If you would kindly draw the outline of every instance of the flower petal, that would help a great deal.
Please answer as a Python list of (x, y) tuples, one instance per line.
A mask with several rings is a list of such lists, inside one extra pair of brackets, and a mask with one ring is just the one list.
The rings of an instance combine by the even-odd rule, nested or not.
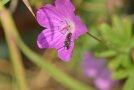
[(44, 6), (37, 11), (36, 16), (37, 20), (40, 25), (44, 27), (53, 29), (55, 27), (59, 25), (59, 24), (62, 19), (62, 18), (61, 14), (59, 14), (55, 7), (53, 5), (49, 4), (48, 4)]
[(71, 15), (74, 15), (75, 8), (71, 2), (70, 0), (56, 0), (55, 3), (56, 7), (61, 13), (67, 17)]
[(111, 90), (113, 86), (115, 86), (117, 83), (117, 81), (112, 80), (111, 75), (111, 74), (108, 69), (104, 69), (98, 76), (97, 79), (96, 77), (94, 83), (97, 88), (103, 90)]
[(74, 42), (71, 42), (70, 47), (67, 51), (63, 46), (62, 48), (58, 50), (58, 57), (62, 60), (67, 62), (68, 61), (71, 59), (72, 54), (74, 46)]
[(87, 32), (87, 28), (86, 27), (82, 22), (79, 16), (75, 16), (74, 18), (75, 26), (75, 31), (76, 29), (75, 35), (75, 39), (76, 39), (83, 34), (85, 34)]
[(39, 48), (54, 48), (58, 49), (62, 47), (63, 46), (64, 46), (65, 35), (64, 35), (57, 31), (52, 32), (48, 29), (44, 30), (39, 34), (37, 41), (37, 44)]
[(95, 58), (93, 54), (91, 53), (85, 53), (83, 57), (83, 62), (82, 60), (81, 66), (83, 70), (83, 71), (85, 74), (87, 76), (91, 78), (96, 78), (101, 71), (102, 73), (102, 71), (104, 68), (104, 66), (106, 62), (104, 59), (99, 59)]

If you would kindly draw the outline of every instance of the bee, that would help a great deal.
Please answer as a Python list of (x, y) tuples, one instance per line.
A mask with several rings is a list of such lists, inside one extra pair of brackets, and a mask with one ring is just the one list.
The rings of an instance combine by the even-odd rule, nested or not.
[(64, 42), (64, 48), (68, 50), (70, 46), (71, 41), (72, 33), (68, 33)]

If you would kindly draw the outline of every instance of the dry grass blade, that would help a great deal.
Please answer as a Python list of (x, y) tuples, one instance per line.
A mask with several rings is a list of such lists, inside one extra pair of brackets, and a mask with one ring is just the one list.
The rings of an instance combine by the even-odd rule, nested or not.
[(27, 1), (29, 0), (22, 0), (26, 6), (35, 18), (35, 15), (31, 7), (29, 2)]

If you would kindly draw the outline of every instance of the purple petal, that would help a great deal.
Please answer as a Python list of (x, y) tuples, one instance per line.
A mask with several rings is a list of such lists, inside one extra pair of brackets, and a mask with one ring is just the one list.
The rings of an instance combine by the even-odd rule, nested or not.
[(76, 39), (83, 34), (85, 34), (87, 32), (87, 28), (86, 27), (82, 22), (79, 16), (75, 16), (74, 18), (75, 26), (75, 31), (76, 29), (75, 36), (76, 38), (74, 39)]
[(97, 88), (101, 90), (109, 90), (113, 88), (117, 83), (117, 81), (113, 81), (111, 77), (111, 72), (110, 74), (109, 70), (105, 69), (107, 70), (103, 70), (98, 76), (95, 80), (94, 83)]
[(45, 30), (44, 30), (40, 33), (38, 37), (37, 42), (39, 48), (54, 48), (58, 49), (62, 47), (64, 45), (65, 35), (64, 35), (59, 32), (55, 30), (56, 31), (52, 32), (48, 29), (47, 29)]
[(105, 62), (105, 60), (97, 59), (94, 57), (92, 53), (85, 53), (84, 56), (84, 58), (81, 64), (81, 66), (85, 74), (86, 75), (91, 78), (96, 78), (98, 76), (99, 72), (101, 72), (103, 70)]
[(69, 17), (71, 16), (69, 15), (74, 15), (75, 8), (71, 2), (70, 0), (56, 0), (55, 3), (57, 10), (59, 10), (64, 16)]
[(47, 28), (54, 29), (56, 26), (57, 28), (59, 24), (62, 19), (62, 16), (61, 15), (56, 9), (53, 5), (49, 4), (48, 4), (44, 6), (37, 11), (36, 16), (38, 23), (42, 26)]
[(67, 51), (64, 47), (58, 50), (58, 57), (62, 60), (67, 62), (68, 61), (71, 59), (72, 54), (74, 46), (74, 42), (71, 42), (70, 47)]

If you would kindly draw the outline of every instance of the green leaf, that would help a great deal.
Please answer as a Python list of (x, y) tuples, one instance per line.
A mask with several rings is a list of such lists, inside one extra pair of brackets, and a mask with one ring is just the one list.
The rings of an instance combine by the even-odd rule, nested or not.
[(119, 55), (112, 60), (109, 64), (109, 68), (113, 70), (116, 70), (119, 66), (123, 66), (122, 67), (127, 69), (132, 67), (133, 65), (130, 58), (128, 54), (122, 54), (120, 55)]
[(121, 54), (119, 55), (112, 60), (109, 64), (109, 68), (113, 70), (115, 70), (120, 66), (121, 66), (126, 69), (128, 69), (132, 67), (133, 65), (130, 57), (129, 54)]
[(124, 54), (124, 56), (123, 54), (121, 60), (122, 58), (122, 65), (121, 63), (122, 67), (123, 67), (127, 69), (127, 68), (131, 68), (133, 65), (130, 58), (128, 54)]
[(126, 70), (120, 70), (112, 72), (112, 78), (115, 80), (120, 80), (126, 78), (129, 74), (130, 73)]
[(125, 83), (124, 88), (123, 86), (123, 90), (134, 90), (134, 69), (129, 76), (126, 82)]
[(134, 37), (133, 35), (131, 40), (130, 47), (133, 48), (134, 48)]
[(3, 6), (4, 5), (10, 1), (11, 0), (0, 0), (0, 4), (1, 2)]
[(122, 42), (118, 34), (113, 31), (110, 27), (110, 26), (106, 24), (103, 24), (99, 27), (100, 31), (100, 32), (104, 40), (108, 42), (113, 43), (111, 44), (117, 46), (115, 47), (120, 47), (121, 46), (123, 41)]
[(109, 62), (108, 66), (111, 70), (115, 70), (119, 68), (121, 65), (122, 60), (122, 56), (120, 55), (116, 57), (112, 59), (113, 60)]
[(123, 39), (125, 39), (129, 41), (130, 41), (132, 34), (132, 23), (128, 18), (124, 18), (122, 22), (123, 30), (123, 34), (124, 32), (123, 36), (126, 37)]
[(116, 32), (119, 36), (121, 34), (123, 30), (122, 31), (121, 22), (118, 16), (117, 15), (113, 15), (112, 19), (112, 23), (114, 32)]
[(112, 57), (116, 55), (117, 54), (114, 50), (110, 50), (104, 51), (103, 49), (103, 52), (98, 52), (100, 53), (96, 52), (95, 55), (95, 56), (105, 58)]
[(112, 18), (113, 30), (117, 35), (118, 33), (118, 37), (119, 36), (121, 40), (124, 40), (122, 41), (126, 43), (123, 44), (131, 44), (128, 42), (130, 42), (132, 34), (132, 22), (127, 18), (123, 18), (122, 20), (116, 15), (115, 14)]

